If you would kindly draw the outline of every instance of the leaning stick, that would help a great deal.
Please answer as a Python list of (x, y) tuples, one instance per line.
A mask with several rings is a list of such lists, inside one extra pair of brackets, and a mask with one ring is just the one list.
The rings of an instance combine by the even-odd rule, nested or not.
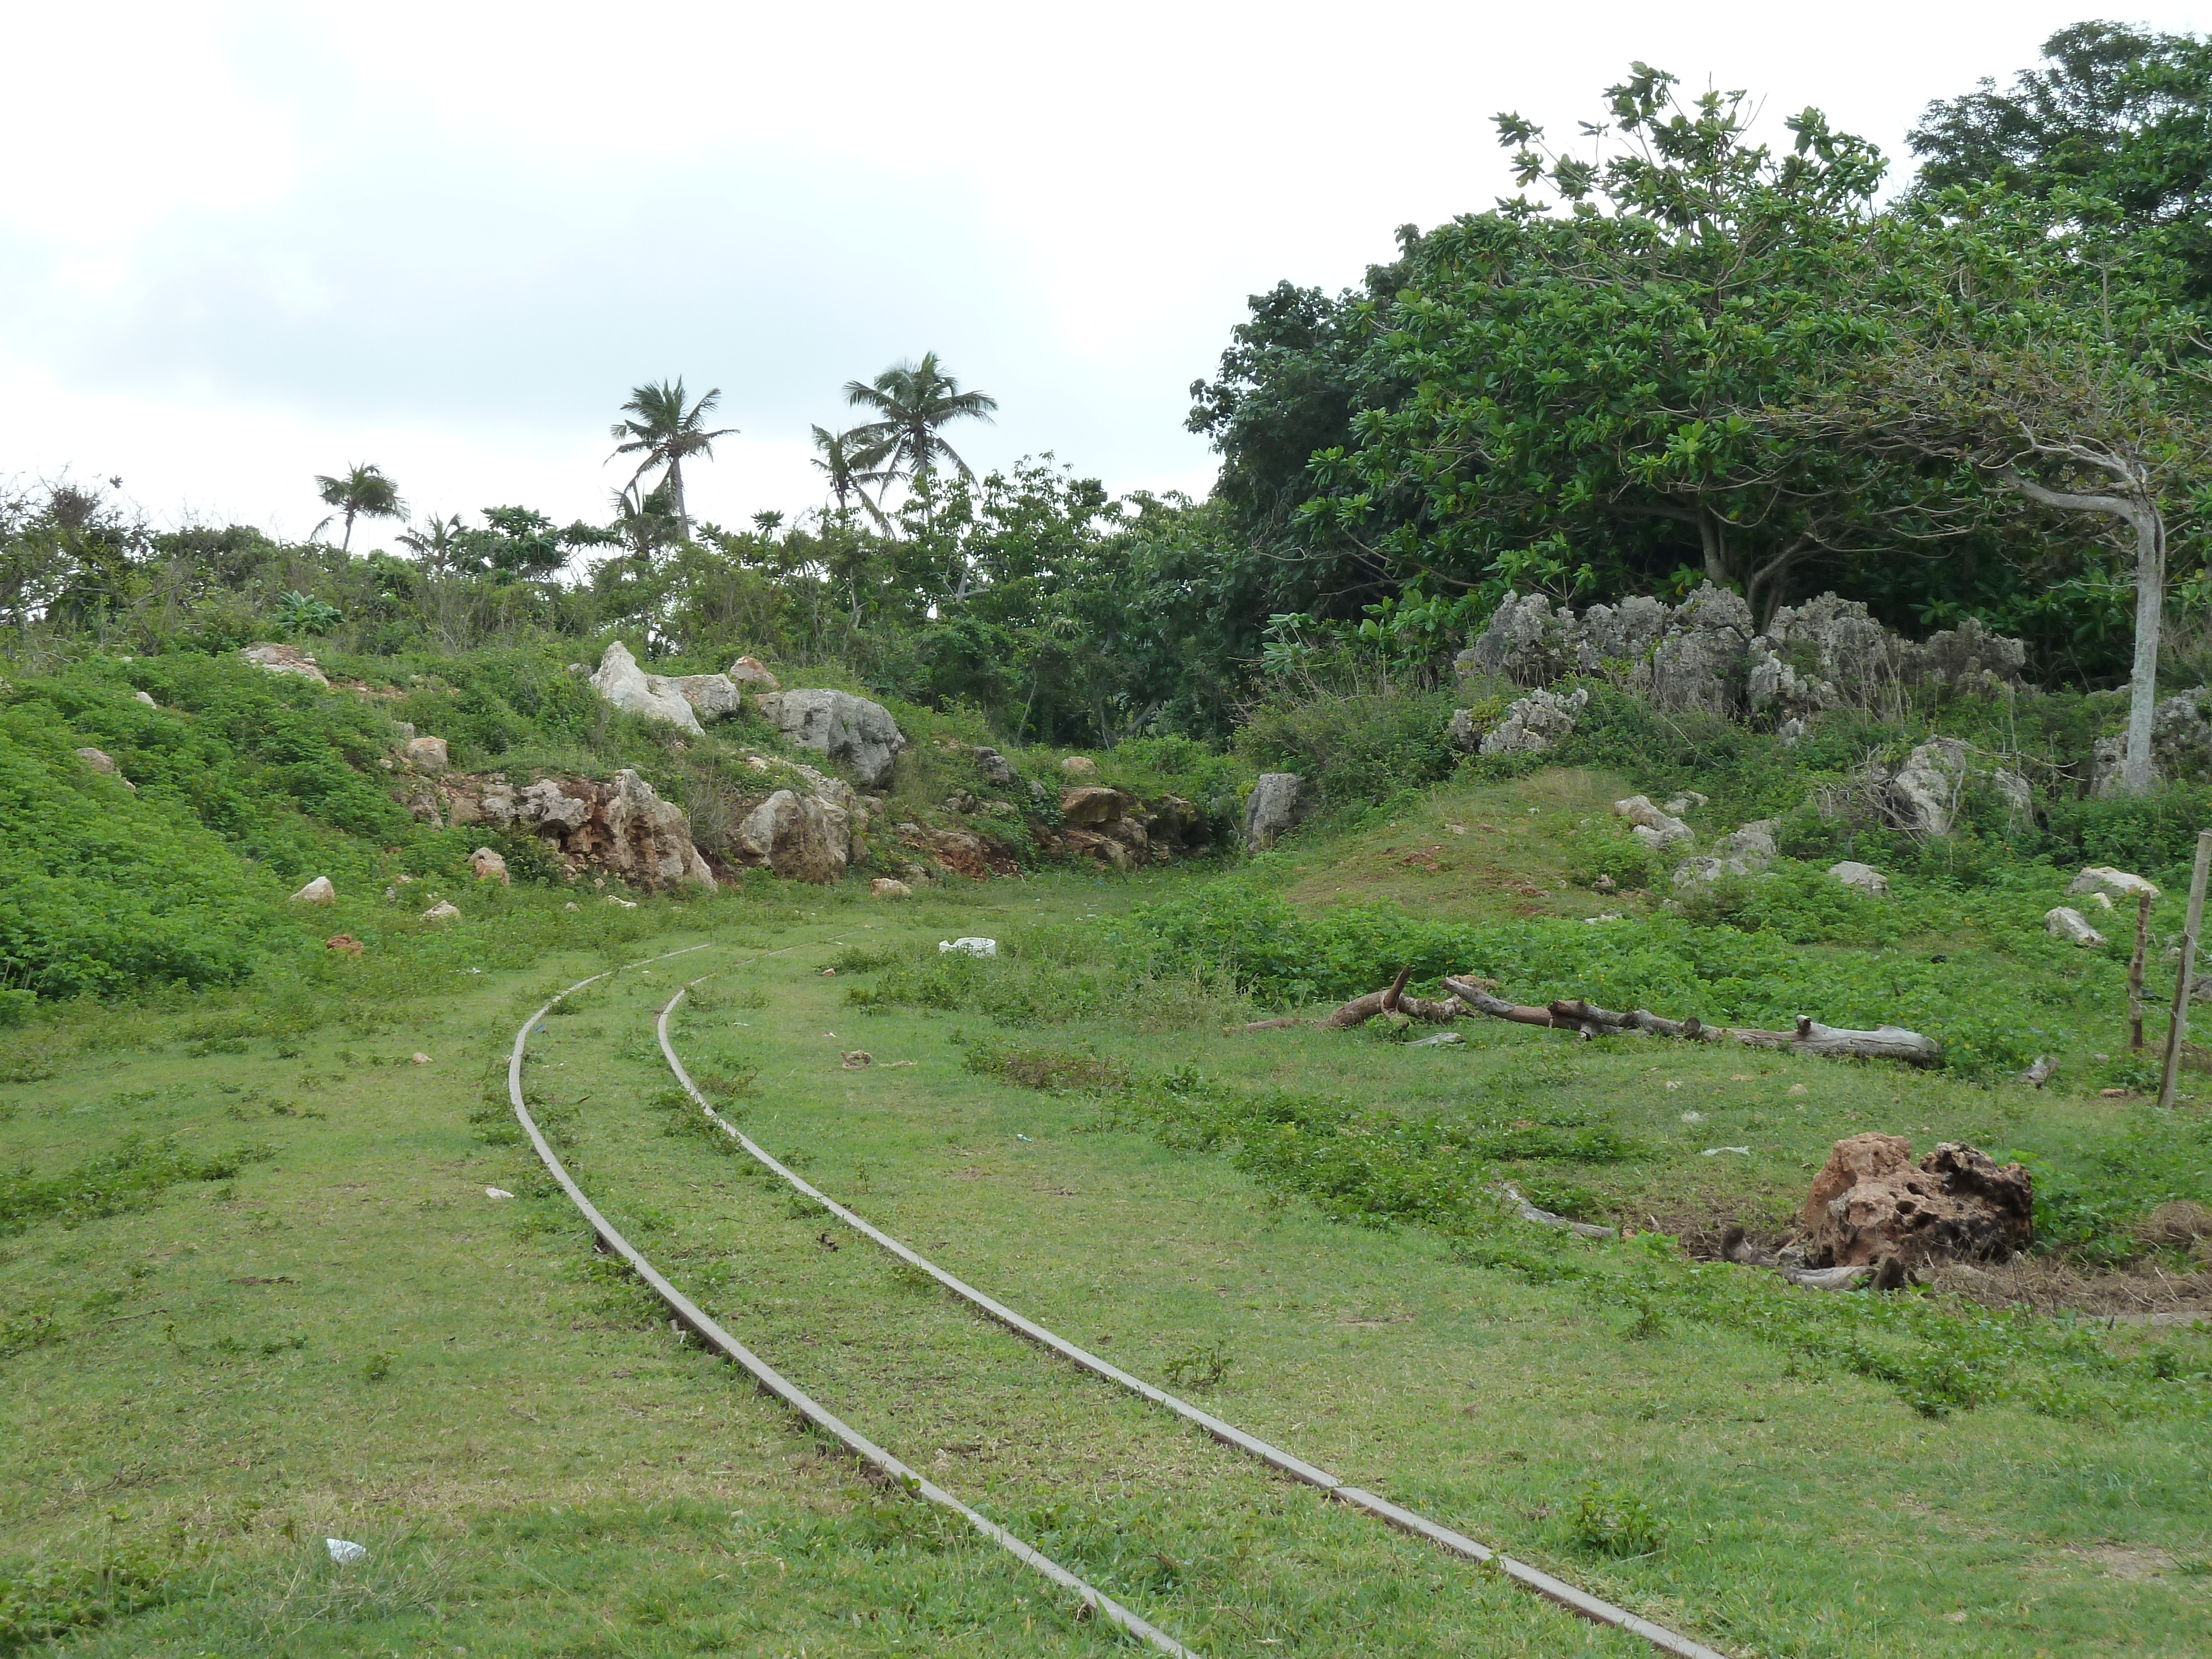
[(2174, 1102), (2176, 1080), (2186, 1025), (2186, 1011), (2193, 987), (2194, 961), (2205, 902), (2208, 872), (2212, 871), (2212, 829), (2200, 832), (2195, 859), (2172, 1012), (2166, 1039), (2157, 1105), (2170, 1110)]
[(2139, 894), (2133, 951), (2129, 963), (2127, 981), (2130, 1051), (2141, 1052), (2144, 1047), (2142, 989), (2144, 960), (2152, 894), (2147, 890)]

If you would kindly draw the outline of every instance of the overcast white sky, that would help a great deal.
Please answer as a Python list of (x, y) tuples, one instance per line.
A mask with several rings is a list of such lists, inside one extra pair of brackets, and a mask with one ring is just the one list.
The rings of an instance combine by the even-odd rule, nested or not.
[(1485, 208), (1509, 185), (1488, 118), (1509, 106), (1567, 136), (1633, 58), (1763, 95), (1769, 125), (1810, 103), (1904, 161), (1902, 135), (1927, 101), (2027, 66), (2050, 31), (2091, 15), (2202, 30), (2207, 7), (1942, 0), (1798, 8), (1765, 3), (1349, 4), (893, 5), (251, 4), (163, 3), (5, 8), (0, 185), (0, 477), (114, 476), (156, 520), (244, 521), (301, 534), (320, 516), (311, 475), (376, 461), (423, 513), (526, 502), (562, 519), (606, 517), (608, 424), (632, 384), (669, 375), (723, 389), (722, 423), (743, 429), (690, 479), (694, 512), (726, 523), (817, 503), (806, 429), (850, 423), (839, 388), (926, 349), (1002, 404), (997, 425), (954, 434), (978, 467), (1048, 449), (1114, 488), (1205, 489), (1212, 457), (1182, 426), (1191, 380), (1210, 373), (1248, 295), (1284, 278), (1340, 288), (1391, 251), (1394, 228)]

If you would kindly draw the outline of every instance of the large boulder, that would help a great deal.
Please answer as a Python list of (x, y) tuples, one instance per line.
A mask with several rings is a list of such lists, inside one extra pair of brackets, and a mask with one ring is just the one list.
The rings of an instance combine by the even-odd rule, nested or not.
[(327, 688), (329, 682), (313, 657), (288, 644), (278, 642), (257, 642), (243, 647), (240, 654), (246, 660), (271, 672), (291, 675), (308, 679), (315, 684)]
[(712, 673), (675, 677), (669, 680), (702, 721), (727, 717), (741, 711), (744, 693), (731, 675)]
[(1739, 595), (1708, 582), (1702, 585), (1668, 620), (1666, 632), (1631, 679), (1631, 684), (1662, 708), (1729, 713), (1734, 695), (1733, 686), (1756, 631), (1747, 606)]
[(1914, 1165), (1905, 1139), (1869, 1132), (1838, 1141), (1813, 1183), (1800, 1218), (1809, 1240), (1808, 1257), (1822, 1267), (1865, 1265), (1892, 1255), (1911, 1267), (1930, 1261), (2004, 1260), (2028, 1247), (2032, 1237), (2032, 1185), (2028, 1171), (2018, 1163), (1998, 1167), (1987, 1155), (1964, 1143), (1943, 1143)]
[(672, 724), (694, 734), (704, 734), (693, 707), (675, 679), (645, 673), (620, 640), (611, 642), (598, 669), (589, 681), (600, 697), (619, 710), (648, 719)]
[(1654, 805), (1647, 796), (1640, 794), (1613, 802), (1613, 813), (1628, 821), (1637, 839), (1655, 849), (1693, 838), (1694, 832), (1686, 823)]
[(1121, 818), (1135, 801), (1118, 790), (1101, 786), (1085, 786), (1063, 790), (1060, 805), (1064, 823), (1079, 827), (1094, 827)]
[(738, 684), (756, 692), (763, 691), (773, 692), (781, 689), (777, 677), (756, 658), (747, 655), (738, 657), (731, 665), (726, 677)]
[(794, 741), (820, 752), (835, 763), (849, 767), (866, 790), (880, 790), (890, 784), (896, 756), (907, 745), (907, 738), (888, 711), (877, 703), (837, 690), (805, 689), (758, 696), (755, 702), (769, 722)]
[(748, 865), (764, 865), (780, 878), (823, 884), (834, 883), (844, 874), (849, 861), (850, 830), (846, 812), (817, 798), (786, 789), (775, 792), (745, 818), (732, 838), (732, 851)]
[(2112, 899), (2136, 900), (2143, 896), (2158, 897), (2161, 890), (2143, 878), (2111, 866), (2085, 866), (2065, 891), (2068, 896), (2102, 894)]
[(2001, 798), (2014, 820), (2032, 817), (2034, 808), (2033, 791), (2025, 777), (2008, 768), (1991, 764), (1959, 738), (1938, 736), (1917, 745), (1894, 775), (1876, 769), (1869, 776), (1891, 820), (1902, 829), (1924, 836), (1942, 836), (1951, 832), (1968, 787), (1985, 784)]
[(410, 736), (404, 744), (403, 755), (408, 764), (416, 771), (433, 775), (441, 774), (450, 769), (449, 748), (446, 739), (432, 736)]
[(688, 817), (678, 806), (662, 799), (634, 769), (618, 769), (601, 799), (597, 822), (602, 827), (606, 842), (603, 856), (607, 866), (632, 884), (654, 890), (691, 885), (712, 891), (717, 884), (691, 839)]
[(2105, 937), (2088, 923), (2080, 912), (2069, 907), (2057, 907), (2045, 913), (2044, 921), (2046, 933), (2051, 937), (2086, 948), (2099, 946), (2106, 942)]
[(1886, 876), (1871, 866), (1856, 860), (1844, 860), (1830, 866), (1826, 873), (1847, 887), (1872, 895), (1885, 895), (1890, 890)]
[(1573, 731), (1577, 717), (1589, 701), (1589, 690), (1579, 687), (1565, 697), (1549, 690), (1535, 690), (1510, 704), (1501, 722), (1481, 737), (1479, 751), (1484, 756), (1548, 752)]
[(1282, 835), (1310, 816), (1313, 805), (1306, 797), (1303, 778), (1291, 772), (1262, 773), (1257, 781), (1246, 803), (1243, 835), (1247, 852), (1255, 854), (1273, 847)]
[(400, 794), (415, 816), (437, 827), (483, 824), (523, 830), (541, 836), (557, 850), (571, 878), (590, 871), (616, 876), (633, 885), (655, 890), (680, 886), (714, 887), (714, 876), (691, 838), (689, 818), (678, 806), (664, 799), (635, 771), (625, 768), (605, 783), (581, 778), (540, 778), (518, 788), (497, 775), (450, 775), (434, 781), (419, 779)]

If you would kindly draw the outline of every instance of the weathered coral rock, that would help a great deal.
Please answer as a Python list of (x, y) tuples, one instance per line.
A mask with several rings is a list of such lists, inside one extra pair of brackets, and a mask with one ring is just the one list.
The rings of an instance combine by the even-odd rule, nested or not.
[(1247, 801), (1243, 829), (1244, 843), (1248, 853), (1257, 853), (1273, 847), (1279, 836), (1310, 816), (1313, 806), (1305, 793), (1303, 778), (1293, 773), (1276, 772), (1261, 774)]
[(1736, 830), (1715, 840), (1709, 854), (1686, 860), (1674, 872), (1674, 885), (1685, 889), (1716, 881), (1727, 875), (1747, 876), (1761, 872), (1770, 867), (1778, 854), (1773, 836), (1774, 820), (1758, 820), (1743, 824)]
[(1095, 827), (1121, 818), (1134, 803), (1132, 798), (1117, 790), (1105, 787), (1090, 786), (1071, 788), (1062, 793), (1060, 806), (1064, 823), (1079, 827)]
[(1863, 862), (1844, 860), (1830, 866), (1826, 873), (1845, 885), (1863, 892), (1876, 895), (1887, 894), (1889, 890), (1886, 876)]
[(2044, 921), (2046, 933), (2052, 938), (2065, 940), (2084, 948), (2102, 945), (2106, 938), (2088, 923), (2080, 912), (2069, 907), (2056, 907), (2045, 913)]
[(662, 799), (638, 774), (626, 768), (605, 784), (582, 779), (538, 778), (518, 790), (499, 775), (462, 775), (416, 782), (401, 797), (416, 817), (441, 827), (482, 823), (538, 833), (558, 850), (571, 877), (590, 871), (609, 873), (652, 890), (681, 885), (713, 887), (714, 877), (690, 837), (689, 821), (681, 809)]
[(732, 675), (714, 673), (673, 677), (668, 680), (691, 707), (696, 716), (702, 721), (723, 718), (741, 712), (745, 694)]
[(317, 876), (289, 896), (291, 902), (319, 906), (331, 906), (336, 903), (337, 897), (333, 885), (326, 877)]
[(873, 790), (889, 787), (896, 755), (907, 746), (907, 738), (888, 711), (877, 703), (842, 691), (825, 689), (806, 689), (759, 696), (755, 702), (765, 717), (793, 741), (823, 753), (834, 763), (849, 767), (865, 788)]
[(675, 679), (645, 673), (624, 644), (617, 639), (609, 644), (599, 669), (591, 676), (591, 685), (602, 698), (623, 712), (673, 725), (698, 736), (704, 733), (691, 704)]
[(1635, 830), (1645, 832), (1637, 837), (1655, 848), (1693, 838), (1693, 833), (1687, 825), (1655, 805), (1646, 796), (1640, 794), (1613, 802), (1613, 813), (1627, 820)]
[(2069, 896), (2099, 894), (2130, 901), (2146, 895), (2155, 899), (2161, 890), (2144, 878), (2109, 866), (2084, 866), (2065, 891)]
[(978, 770), (986, 781), (998, 787), (1010, 787), (1017, 781), (1017, 775), (1012, 765), (995, 747), (979, 745), (973, 750)]
[(913, 889), (905, 882), (889, 878), (876, 878), (871, 881), (871, 896), (878, 898), (906, 898), (913, 896)]
[(732, 851), (747, 865), (764, 865), (781, 878), (823, 884), (836, 882), (843, 874), (849, 862), (850, 833), (847, 812), (816, 797), (785, 789), (775, 792), (744, 819), (732, 841)]
[(1484, 732), (1470, 708), (1455, 709), (1446, 726), (1445, 740), (1454, 748), (1467, 753), (1478, 752)]
[(441, 901), (422, 913), (422, 919), (428, 921), (440, 922), (459, 919), (462, 914), (457, 907), (447, 901)]
[(1706, 582), (1668, 619), (1667, 631), (1629, 683), (1660, 708), (1676, 710), (1695, 709), (1717, 714), (1729, 712), (1733, 696), (1731, 682), (1746, 658), (1755, 631), (1748, 608), (1740, 596)]
[(507, 865), (502, 854), (489, 847), (479, 847), (472, 853), (471, 861), (472, 872), (478, 881), (495, 879), (502, 885), (511, 884)]
[(1830, 1158), (1814, 1179), (1800, 1218), (1810, 1238), (1807, 1255), (1818, 1267), (1863, 1265), (1893, 1255), (1910, 1267), (1929, 1261), (2003, 1260), (2027, 1248), (2032, 1238), (2032, 1186), (2028, 1171), (2017, 1163), (1999, 1167), (1986, 1154), (1962, 1143), (1942, 1143), (1914, 1165), (1905, 1139), (1869, 1132), (1834, 1143)]
[(75, 752), (90, 770), (104, 775), (112, 776), (135, 793), (136, 786), (122, 776), (116, 763), (111, 757), (96, 746), (78, 747)]
[(327, 688), (329, 682), (313, 657), (288, 644), (277, 642), (257, 642), (243, 647), (240, 654), (246, 659), (271, 672), (295, 675)]
[(781, 689), (777, 677), (756, 658), (746, 654), (737, 659), (727, 672), (727, 677), (733, 682), (751, 690), (773, 692)]
[(432, 775), (443, 773), (450, 768), (447, 740), (438, 737), (410, 735), (404, 745), (403, 755), (408, 764), (418, 772)]
[(1509, 705), (1502, 721), (1480, 738), (1480, 752), (1484, 755), (1547, 752), (1572, 732), (1578, 715), (1589, 699), (1587, 689), (1578, 688), (1565, 697), (1548, 690), (1536, 690)]
[(1098, 775), (1098, 769), (1094, 761), (1081, 756), (1067, 756), (1060, 763), (1064, 775), (1078, 781), (1095, 781)]

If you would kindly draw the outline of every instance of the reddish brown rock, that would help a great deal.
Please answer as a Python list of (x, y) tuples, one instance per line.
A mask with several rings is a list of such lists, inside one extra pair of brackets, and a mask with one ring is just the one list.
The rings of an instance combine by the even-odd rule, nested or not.
[(2028, 1172), (2018, 1164), (1998, 1166), (1986, 1154), (1962, 1143), (1942, 1143), (1914, 1165), (1908, 1140), (1880, 1133), (1867, 1133), (1838, 1141), (1814, 1182), (1800, 1218), (1810, 1237), (1808, 1255), (1820, 1266), (1855, 1266), (1894, 1255), (1911, 1266), (1930, 1261), (2003, 1260), (2028, 1246), (2032, 1237), (2032, 1188)]
[(1096, 827), (1121, 819), (1135, 802), (1118, 790), (1098, 786), (1084, 786), (1064, 790), (1060, 803), (1064, 823), (1073, 826)]
[(363, 955), (366, 947), (363, 943), (349, 933), (342, 933), (331, 937), (326, 941), (326, 948), (331, 951), (355, 957)]

